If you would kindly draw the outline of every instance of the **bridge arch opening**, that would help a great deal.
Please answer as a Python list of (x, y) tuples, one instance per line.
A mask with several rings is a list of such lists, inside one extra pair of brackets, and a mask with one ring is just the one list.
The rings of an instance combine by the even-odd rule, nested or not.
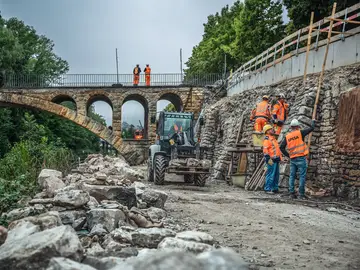
[(76, 102), (71, 96), (67, 95), (60, 94), (62, 95), (55, 96), (51, 101), (54, 103), (64, 106), (68, 108), (76, 111), (77, 110), (77, 106)]
[(131, 94), (126, 97), (123, 102), (121, 110), (121, 122), (122, 138), (126, 140), (126, 139), (131, 140), (139, 140), (148, 138), (148, 124), (149, 112), (148, 103), (145, 97), (138, 94)]
[(88, 100), (86, 104), (86, 112), (87, 116), (107, 126), (107, 127), (112, 126), (113, 118), (113, 106), (112, 102), (107, 96), (103, 95), (92, 95)]
[(182, 111), (183, 107), (182, 101), (180, 97), (176, 94), (172, 93), (166, 93), (162, 95), (157, 102), (157, 110), (158, 114), (159, 112), (164, 110), (169, 111), (179, 112)]

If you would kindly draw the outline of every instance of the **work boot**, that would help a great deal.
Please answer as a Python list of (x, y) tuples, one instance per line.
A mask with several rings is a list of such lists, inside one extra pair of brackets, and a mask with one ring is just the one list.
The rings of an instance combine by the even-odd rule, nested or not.
[(290, 193), (290, 198), (293, 199), (297, 199), (297, 195), (294, 193)]

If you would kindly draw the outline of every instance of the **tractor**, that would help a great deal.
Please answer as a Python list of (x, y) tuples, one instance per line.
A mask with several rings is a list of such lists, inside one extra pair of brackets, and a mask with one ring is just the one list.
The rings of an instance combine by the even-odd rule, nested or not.
[[(165, 173), (170, 173), (184, 176), (185, 183), (193, 183), (198, 186), (204, 186), (210, 173), (211, 161), (203, 158), (205, 148), (200, 147), (200, 128), (203, 124), (203, 118), (199, 117), (197, 124), (198, 130), (195, 135), (194, 127), (194, 114), (182, 112), (160, 112), (158, 121), (152, 117), (151, 122), (156, 122), (156, 139), (155, 144), (150, 146), (149, 150), (148, 167), (148, 180), (158, 185), (163, 185), (165, 180)], [(195, 136), (197, 137), (195, 142)]]

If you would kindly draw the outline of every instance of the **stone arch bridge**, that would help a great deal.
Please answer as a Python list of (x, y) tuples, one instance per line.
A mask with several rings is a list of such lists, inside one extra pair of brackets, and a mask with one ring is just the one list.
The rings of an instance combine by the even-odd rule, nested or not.
[[(149, 87), (123, 87), (86, 87), (30, 89), (12, 89), (8, 88), (0, 89), (0, 106), (18, 106), (45, 111), (54, 114), (71, 121), (78, 125), (87, 129), (99, 137), (107, 142), (120, 152), (130, 163), (134, 164), (143, 162), (147, 155), (147, 149), (151, 142), (155, 141), (155, 124), (151, 124), (151, 117), (156, 115), (157, 111), (157, 101), (162, 100), (168, 100), (174, 105), (177, 111), (194, 112), (196, 118), (200, 111), (204, 96), (202, 87), (187, 87), (177, 86), (169, 87), (165, 86)], [(137, 101), (143, 105), (145, 113), (144, 125), (144, 140), (123, 140), (121, 137), (121, 132), (122, 105), (126, 102), (131, 100)], [(113, 119), (112, 130), (93, 120), (88, 117), (88, 110), (91, 104), (96, 101), (103, 101), (109, 104), (112, 109), (113, 115)], [(73, 101), (76, 105), (76, 110), (72, 110), (60, 104), (65, 101)]]

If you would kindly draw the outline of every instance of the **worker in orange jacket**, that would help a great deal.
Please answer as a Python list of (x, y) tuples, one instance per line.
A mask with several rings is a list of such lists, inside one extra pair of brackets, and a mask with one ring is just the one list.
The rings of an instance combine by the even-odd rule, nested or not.
[(277, 97), (277, 101), (272, 110), (272, 114), (274, 126), (275, 134), (279, 135), (281, 132), (283, 126), (288, 116), (289, 112), (289, 106), (290, 105), (285, 102), (285, 96), (284, 94), (280, 94), (275, 97)]
[(150, 86), (151, 72), (151, 67), (150, 69), (149, 64), (147, 64), (144, 70), (145, 74), (145, 78), (146, 86)]
[(257, 132), (261, 132), (263, 131), (263, 127), (269, 122), (270, 118), (270, 113), (269, 96), (264, 94), (263, 99), (260, 103), (258, 103), (256, 107), (252, 112), (250, 119), (251, 121), (255, 120), (254, 129)]
[(138, 64), (137, 64), (133, 71), (133, 77), (134, 75), (133, 82), (133, 86), (138, 86), (139, 83), (141, 70)]
[(264, 126), (263, 131), (265, 135), (263, 143), (263, 152), (267, 168), (266, 174), (265, 191), (267, 193), (273, 194), (274, 193), (278, 193), (279, 187), (278, 188), (280, 173), (279, 167), (280, 165), (280, 161), (282, 160), (282, 156), (279, 144), (278, 144), (277, 140), (273, 135), (273, 127), (269, 124)]

